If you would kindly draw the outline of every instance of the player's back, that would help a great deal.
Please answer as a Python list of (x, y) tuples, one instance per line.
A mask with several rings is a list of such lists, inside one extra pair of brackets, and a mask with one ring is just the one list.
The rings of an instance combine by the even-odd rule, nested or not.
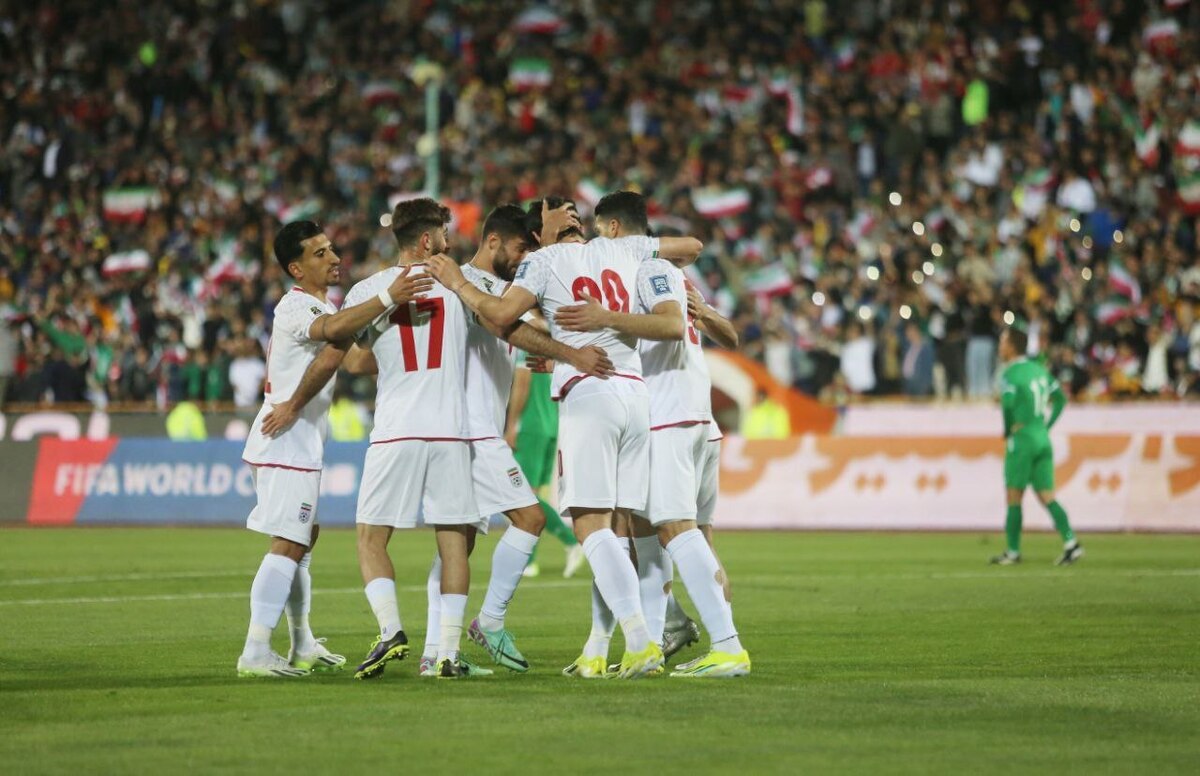
[(1050, 374), (1043, 364), (1033, 359), (1021, 358), (1011, 364), (1004, 370), (1001, 380), (1003, 393), (1010, 396), (1008, 403), (1012, 423), (1021, 425), (1024, 429), (1046, 431), (1046, 415), (1051, 396), (1058, 388), (1057, 382)]
[[(406, 439), (447, 440), (467, 438), (464, 386), (467, 325), (466, 311), (457, 296), (437, 282), (424, 298), (396, 308), (388, 315), (377, 318), (364, 332), (375, 355), (379, 370), (374, 427), (371, 436), (371, 442), (393, 441)], [(346, 297), (345, 307), (369, 300), (387, 288), (401, 271), (400, 267), (392, 267), (372, 275), (354, 286)], [(423, 265), (413, 265), (413, 272)]]
[[(472, 440), (502, 435), (508, 402), (511, 391), (517, 357), (515, 349), (505, 341), (493, 335), (468, 312), (467, 350), (465, 384), (469, 434)], [(496, 276), (470, 264), (462, 266), (463, 275), (479, 289), (489, 294), (500, 296), (509, 284)]]
[[(657, 254), (658, 240), (647, 237), (627, 237), (618, 239), (597, 238), (585, 243), (561, 243), (541, 249), (528, 256), (518, 269), (514, 284), (535, 294), (548, 322), (554, 339), (576, 348), (594, 345), (604, 349), (613, 363), (617, 377), (641, 381), (642, 370), (636, 339), (607, 328), (592, 332), (563, 331), (556, 323), (555, 314), (560, 308), (579, 304), (586, 294), (613, 311), (630, 312), (633, 304), (639, 266), (644, 260)], [(551, 394), (557, 399), (584, 376), (570, 364), (556, 363)]]
[(711, 421), (711, 380), (699, 336), (687, 315), (686, 282), (682, 271), (664, 260), (654, 259), (642, 263), (638, 273), (637, 289), (638, 313), (651, 313), (655, 307), (665, 301), (676, 301), (680, 306), (680, 314), (687, 326), (683, 340), (642, 340), (639, 346), (644, 376), (650, 395), (650, 421), (652, 429), (687, 423)]

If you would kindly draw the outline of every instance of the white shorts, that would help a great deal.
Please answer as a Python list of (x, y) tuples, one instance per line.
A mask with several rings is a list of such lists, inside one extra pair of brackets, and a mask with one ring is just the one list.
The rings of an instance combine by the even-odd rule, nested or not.
[(584, 390), (592, 387), (581, 383), (560, 404), (558, 444), (559, 492), (560, 510), (566, 511), (572, 508), (611, 509), (618, 507), (639, 510), (644, 509), (647, 497), (649, 468), (649, 400), (639, 383), (638, 390)]
[(650, 431), (650, 481), (647, 505), (643, 515), (655, 526), (679, 520), (695, 520), (706, 449), (711, 430), (707, 423), (687, 426), (672, 426)]
[(475, 499), (479, 513), (486, 517), (516, 509), (536, 505), (538, 502), (514, 457), (512, 450), (503, 439), (485, 439), (470, 443), (471, 469)]
[(696, 518), (698, 525), (703, 526), (712, 524), (719, 488), (721, 448), (721, 438), (710, 438), (716, 429), (715, 424), (706, 427), (709, 431), (702, 463), (698, 469), (699, 475), (699, 487), (697, 501), (697, 513)]
[(251, 473), (255, 484), (257, 503), (247, 519), (247, 528), (270, 536), (279, 537), (306, 546), (310, 546), (313, 526), (317, 524), (321, 471), (301, 470), (267, 465), (261, 466), (251, 465)]
[(475, 525), (486, 531), (487, 518), (481, 519), (475, 503), (473, 487), (469, 487), (470, 447), (466, 441), (440, 441), (405, 440), (371, 445), (366, 453), (358, 497), (356, 523), (406, 528), (416, 527), (420, 515), (426, 525)]

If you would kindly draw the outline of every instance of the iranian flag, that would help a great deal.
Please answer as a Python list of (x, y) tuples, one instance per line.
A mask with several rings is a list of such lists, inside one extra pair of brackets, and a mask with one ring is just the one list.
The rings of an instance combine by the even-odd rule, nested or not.
[(276, 215), (279, 221), (284, 224), (299, 220), (305, 220), (313, 218), (320, 211), (320, 200), (314, 197), (309, 197), (296, 202), (279, 207)]
[(581, 214), (585, 216), (589, 214), (595, 206), (604, 195), (604, 190), (594, 179), (588, 178), (584, 178), (579, 182), (575, 188), (575, 196), (577, 204)]
[(711, 187), (705, 189), (695, 190), (692, 194), (693, 205), (699, 214), (707, 218), (716, 219), (739, 214), (749, 209), (751, 204), (751, 194), (746, 188), (722, 189)]
[(778, 98), (783, 98), (787, 104), (786, 129), (793, 136), (803, 135), (805, 129), (803, 112), (804, 108), (803, 98), (799, 86), (783, 73), (776, 73), (768, 84), (768, 92)]
[(367, 82), (363, 87), (361, 93), (363, 99), (368, 105), (373, 107), (380, 104), (387, 103), (399, 102), (402, 96), (401, 84), (397, 80), (383, 79), (377, 79)]
[(102, 265), (102, 273), (106, 278), (121, 274), (148, 270), (151, 265), (151, 258), (148, 252), (141, 249), (114, 253), (106, 258)]
[(877, 222), (875, 215), (866, 209), (857, 213), (855, 217), (844, 227), (844, 233), (848, 240), (854, 243), (861, 241), (869, 233), (873, 230)]
[(820, 165), (809, 170), (805, 176), (805, 182), (809, 190), (816, 190), (831, 185), (833, 181), (833, 172), (828, 166)]
[(1111, 290), (1134, 305), (1140, 303), (1142, 296), (1140, 285), (1138, 281), (1121, 263), (1112, 262), (1109, 268), (1109, 285)]
[(1176, 149), (1177, 155), (1200, 159), (1200, 120), (1191, 119), (1181, 129), (1177, 138)]
[(1132, 317), (1134, 313), (1134, 308), (1126, 298), (1115, 297), (1098, 304), (1095, 310), (1095, 318), (1104, 325), (1112, 325), (1126, 318)]
[(1160, 123), (1156, 120), (1147, 127), (1135, 131), (1134, 139), (1136, 153), (1140, 161), (1149, 168), (1157, 165), (1160, 157), (1159, 146), (1161, 138)]
[(1175, 174), (1180, 204), (1189, 215), (1200, 214), (1200, 121), (1193, 119), (1185, 123), (1178, 136), (1175, 147)]
[(519, 91), (526, 91), (549, 86), (552, 81), (552, 73), (549, 61), (545, 59), (528, 57), (514, 60), (510, 68), (509, 77), (510, 84)]
[(553, 10), (545, 7), (533, 7), (519, 14), (513, 24), (513, 29), (519, 32), (531, 34), (554, 34), (562, 30), (567, 26), (566, 21)]
[(660, 234), (664, 231), (673, 231), (683, 235), (689, 234), (691, 227), (690, 223), (686, 219), (679, 217), (666, 214), (655, 214), (648, 217), (650, 228), (657, 234)]
[(1186, 172), (1177, 177), (1179, 203), (1189, 215), (1200, 215), (1200, 168)]
[(1180, 34), (1180, 25), (1174, 18), (1164, 18), (1151, 23), (1143, 30), (1143, 41), (1152, 46), (1159, 45), (1173, 41)]
[(128, 188), (112, 189), (104, 192), (102, 202), (104, 217), (110, 221), (125, 223), (139, 223), (144, 220), (147, 211), (160, 207), (162, 203), (161, 191), (151, 187), (132, 187)]
[(745, 275), (744, 280), (745, 288), (752, 293), (759, 295), (773, 295), (789, 293), (794, 286), (794, 281), (782, 262), (778, 261), (759, 268)]

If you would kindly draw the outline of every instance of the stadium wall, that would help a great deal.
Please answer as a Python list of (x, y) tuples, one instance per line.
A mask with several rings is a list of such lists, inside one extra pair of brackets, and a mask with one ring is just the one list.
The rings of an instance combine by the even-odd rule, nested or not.
[[(897, 406), (849, 409), (842, 421), (844, 434), (764, 441), (727, 437), (723, 449), (718, 525), (734, 529), (998, 530), (1003, 521), (1002, 442), (997, 435), (995, 409)], [(250, 470), (240, 461), (241, 441), (172, 442), (161, 438), (64, 439), (44, 435), (32, 442), (0, 442), (0, 519), (37, 525), (142, 524), (241, 524), (255, 501)], [(1080, 530), (1200, 532), (1200, 405), (1139, 405), (1126, 407), (1073, 408), (1054, 433), (1059, 496)], [(325, 525), (352, 525), (365, 444), (330, 443), (319, 506), (320, 520)], [(1050, 530), (1049, 519), (1030, 497), (1025, 515), (1029, 528)]]

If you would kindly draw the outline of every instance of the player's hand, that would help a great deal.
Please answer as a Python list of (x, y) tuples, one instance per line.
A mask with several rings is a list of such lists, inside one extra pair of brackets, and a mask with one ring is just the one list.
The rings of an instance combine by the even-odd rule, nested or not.
[(548, 374), (553, 372), (555, 364), (554, 360), (539, 355), (527, 354), (525, 366), (533, 373)]
[(560, 308), (555, 314), (555, 323), (561, 328), (567, 331), (582, 332), (589, 332), (601, 329), (608, 326), (609, 310), (585, 291), (581, 297), (583, 304)]
[(694, 320), (698, 321), (705, 320), (710, 309), (700, 293), (693, 287), (689, 284), (687, 290), (687, 314)]
[(606, 379), (615, 373), (615, 369), (605, 350), (597, 346), (590, 345), (580, 349), (576, 348), (572, 364), (577, 370), (586, 375)]
[(448, 289), (455, 290), (466, 281), (457, 263), (450, 257), (444, 254), (438, 254), (429, 258), (426, 263), (429, 273), (440, 283)]
[(387, 289), (395, 305), (406, 305), (412, 301), (424, 298), (427, 293), (432, 290), (434, 281), (430, 276), (424, 273), (416, 274), (411, 274), (411, 266), (405, 266)]
[(567, 203), (553, 210), (549, 208), (547, 200), (543, 199), (542, 204), (542, 232), (537, 236), (540, 244), (547, 245), (557, 242), (558, 236), (563, 230), (574, 227), (582, 230), (582, 225), (572, 203)]
[(280, 435), (293, 425), (299, 415), (299, 408), (294, 406), (289, 400), (273, 406), (270, 413), (264, 418), (261, 428), (262, 435), (271, 438)]

